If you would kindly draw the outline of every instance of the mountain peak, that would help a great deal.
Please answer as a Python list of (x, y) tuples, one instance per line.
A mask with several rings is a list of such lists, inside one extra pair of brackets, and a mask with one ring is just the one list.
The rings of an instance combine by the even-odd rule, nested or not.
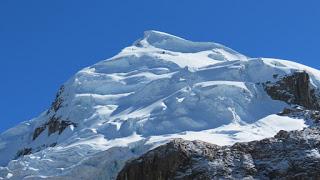
[[(133, 46), (127, 48), (115, 58), (126, 56), (136, 56), (140, 57), (146, 55), (156, 57), (157, 60), (162, 60), (172, 62), (182, 68), (189, 66), (192, 69), (196, 69), (211, 65), (225, 61), (232, 61), (236, 60), (247, 61), (248, 57), (220, 44), (212, 42), (201, 42), (191, 41), (177, 36), (162, 32), (153, 30), (149, 30), (144, 32), (144, 37), (135, 42)], [(149, 61), (155, 58), (148, 58)]]
[(145, 46), (151, 45), (152, 46), (157, 48), (171, 51), (175, 52), (188, 53), (195, 53), (203, 51), (206, 51), (219, 48), (225, 48), (225, 47), (219, 44), (211, 42), (195, 42), (173, 35), (163, 32), (153, 30), (149, 30), (144, 32), (144, 37), (140, 42)]
[[(308, 125), (309, 117), (317, 117), (319, 112), (292, 110), (293, 104), (309, 107), (320, 107), (315, 100), (319, 96), (320, 78), (319, 71), (288, 61), (261, 58), (251, 59), (225, 46), (211, 42), (196, 42), (158, 31), (146, 31), (143, 38), (114, 57), (91, 66), (77, 73), (61, 87), (51, 107), (47, 112), (0, 135), (0, 167), (0, 180), (10, 176), (14, 179), (49, 177), (67, 179), (114, 179), (127, 160), (140, 156), (151, 149), (175, 138), (182, 138), (188, 140), (200, 140), (220, 145), (231, 145), (237, 142), (256, 140), (273, 136), (280, 130), (300, 130)], [(294, 118), (287, 114), (291, 112), (300, 113), (306, 117)], [(304, 69), (306, 73), (293, 74)]]
[(154, 30), (148, 30), (144, 32), (144, 39), (145, 39), (151, 44), (162, 41), (169, 40), (169, 39), (174, 40), (179, 40), (186, 41), (186, 40), (177, 36), (167, 33)]

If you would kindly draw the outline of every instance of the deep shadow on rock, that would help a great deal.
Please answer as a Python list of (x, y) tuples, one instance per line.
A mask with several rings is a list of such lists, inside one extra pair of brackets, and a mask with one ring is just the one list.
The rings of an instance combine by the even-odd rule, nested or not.
[(283, 77), (278, 81), (274, 83), (268, 82), (264, 84), (266, 92), (274, 99), (276, 100), (280, 100), (286, 102), (290, 104), (295, 104), (300, 105), (309, 109), (316, 110), (320, 110), (320, 101), (318, 96), (316, 95), (315, 90), (310, 84), (310, 79), (309, 74), (305, 72), (301, 72), (297, 71), (292, 74), (293, 75)]

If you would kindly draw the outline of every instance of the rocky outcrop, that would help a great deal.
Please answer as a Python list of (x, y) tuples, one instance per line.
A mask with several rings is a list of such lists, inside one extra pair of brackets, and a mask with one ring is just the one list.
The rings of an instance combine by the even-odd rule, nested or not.
[(20, 158), (19, 157), (27, 155), (32, 154), (32, 148), (25, 148), (21, 150), (19, 150), (16, 154), (16, 158)]
[(281, 112), (277, 114), (281, 116), (288, 116), (290, 117), (303, 119), (310, 125), (315, 124), (319, 126), (320, 120), (320, 111), (315, 110), (311, 110), (303, 108), (304, 107), (294, 106), (296, 107), (286, 108)]
[(48, 128), (48, 136), (57, 132), (60, 134), (69, 126), (72, 125), (76, 127), (76, 123), (72, 123), (74, 122), (68, 120), (64, 120), (60, 117), (56, 117), (56, 112), (61, 108), (64, 101), (62, 95), (65, 89), (65, 87), (63, 86), (61, 86), (58, 92), (54, 101), (51, 106), (51, 108), (47, 111), (47, 115), (51, 114), (49, 118), (48, 122), (36, 128), (33, 133), (32, 139), (34, 140), (44, 131)]
[(51, 107), (48, 111), (47, 114), (51, 113), (49, 112), (51, 111), (56, 112), (61, 108), (64, 101), (62, 97), (62, 93), (64, 92), (65, 88), (64, 86), (61, 86), (57, 94), (56, 93), (56, 97), (54, 101), (51, 105)]
[(218, 146), (199, 141), (188, 141), (180, 139), (174, 140), (167, 144), (150, 151), (141, 157), (127, 163), (118, 176), (117, 180), (145, 180), (192, 179), (246, 179), (320, 179), (320, 156), (319, 152), (320, 144), (320, 128), (315, 127), (313, 128), (307, 128), (301, 131), (293, 131), (291, 132), (281, 131), (273, 138), (266, 139), (247, 143), (237, 143), (232, 146)]
[(62, 120), (58, 118), (53, 117), (47, 124), (48, 128), (48, 133), (49, 137), (50, 135), (55, 133), (58, 132), (60, 134), (69, 126), (71, 125), (76, 126), (76, 124), (70, 121)]
[(282, 78), (278, 81), (274, 83), (268, 82), (264, 84), (265, 89), (268, 94), (274, 99), (276, 100), (280, 100), (286, 102), (290, 104), (295, 104), (300, 105), (309, 109), (318, 110), (320, 110), (320, 98), (316, 95), (315, 91), (316, 90), (311, 87), (309, 74), (305, 72), (301, 72), (297, 71), (292, 74), (293, 75), (286, 76)]
[(32, 140), (34, 140), (38, 137), (39, 137), (42, 132), (46, 129), (47, 125), (46, 124), (41, 126), (40, 126), (35, 129), (33, 133)]
[(33, 140), (35, 140), (42, 132), (48, 128), (48, 136), (50, 136), (50, 135), (58, 132), (60, 135), (68, 126), (73, 125), (75, 128), (77, 124), (67, 120), (63, 120), (60, 118), (52, 117), (48, 122), (38, 127), (34, 130), (33, 136)]
[(48, 145), (44, 144), (34, 149), (30, 147), (31, 148), (26, 148), (19, 150), (16, 154), (15, 160), (16, 159), (17, 159), (23, 156), (29, 155), (33, 153), (41, 151), (43, 149), (50, 147), (54, 147), (58, 144), (56, 142)]

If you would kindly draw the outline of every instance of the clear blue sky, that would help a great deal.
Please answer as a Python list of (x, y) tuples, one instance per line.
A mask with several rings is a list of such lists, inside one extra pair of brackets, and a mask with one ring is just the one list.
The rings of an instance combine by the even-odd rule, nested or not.
[(320, 51), (320, 0), (240, 0), (100, 0), (0, 0), (0, 60), (1, 64), (0, 79), (0, 132), (21, 122), (35, 117), (50, 105), (59, 86), (76, 72), (82, 68), (112, 56), (143, 35), (143, 31), (151, 29), (168, 32), (191, 40), (219, 42), (252, 57), (271, 57), (289, 59), (320, 69), (320, 59), (318, 55)]

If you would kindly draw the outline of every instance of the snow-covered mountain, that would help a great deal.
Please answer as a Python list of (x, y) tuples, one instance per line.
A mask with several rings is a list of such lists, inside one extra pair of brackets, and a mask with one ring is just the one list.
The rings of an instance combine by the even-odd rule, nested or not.
[(61, 87), (52, 106), (38, 117), (6, 131), (0, 135), (0, 179), (38, 179), (42, 178), (63, 179), (115, 179), (118, 173), (129, 159), (138, 157), (150, 150), (166, 143), (175, 138), (181, 138), (187, 140), (200, 140), (219, 145), (231, 145), (235, 143), (262, 139), (274, 136), (281, 130), (300, 130), (313, 124), (311, 116), (288, 116), (284, 111), (292, 108), (318, 110), (318, 89), (320, 85), (320, 71), (291, 61), (265, 58), (250, 58), (220, 44), (208, 42), (193, 42), (168, 34), (156, 31), (147, 31), (142, 39), (136, 41), (133, 45), (122, 50), (118, 55), (81, 70)]

